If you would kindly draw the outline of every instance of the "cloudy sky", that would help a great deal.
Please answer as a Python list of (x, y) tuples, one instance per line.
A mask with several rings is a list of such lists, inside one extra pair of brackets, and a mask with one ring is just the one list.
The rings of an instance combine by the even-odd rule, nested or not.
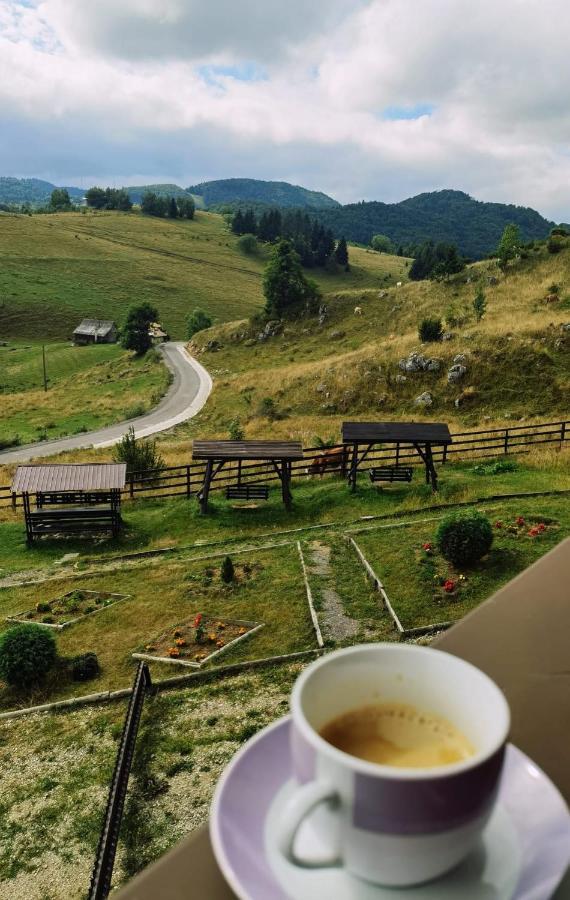
[(422, 191), (451, 187), (466, 190), (477, 198), (528, 205), (557, 220), (570, 220), (570, 56), (566, 44), (570, 23), (568, 0), (240, 0), (15, 0), (0, 0), (0, 174), (43, 177), (58, 183), (88, 185), (173, 181), (183, 185), (224, 177), (254, 177), (289, 181), (326, 192), (344, 202), (368, 199), (396, 201)]

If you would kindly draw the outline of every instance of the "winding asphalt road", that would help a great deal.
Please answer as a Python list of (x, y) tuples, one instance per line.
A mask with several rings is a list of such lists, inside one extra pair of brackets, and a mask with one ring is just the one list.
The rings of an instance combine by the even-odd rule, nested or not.
[(134, 427), (136, 437), (145, 437), (168, 429), (193, 417), (202, 409), (212, 389), (212, 379), (204, 367), (188, 354), (183, 342), (166, 342), (157, 348), (163, 355), (165, 364), (173, 374), (173, 381), (167, 393), (159, 404), (145, 415), (91, 432), (60, 439), (23, 446), (17, 449), (0, 452), (0, 464), (20, 463), (70, 450), (85, 448), (102, 448), (111, 446), (119, 441), (126, 433), (130, 426)]

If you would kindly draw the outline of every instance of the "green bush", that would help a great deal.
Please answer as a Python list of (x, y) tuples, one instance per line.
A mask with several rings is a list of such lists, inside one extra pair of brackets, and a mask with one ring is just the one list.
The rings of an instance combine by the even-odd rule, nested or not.
[(234, 579), (235, 575), (233, 562), (229, 556), (226, 556), (223, 561), (220, 572), (220, 576), (222, 581), (227, 584), (231, 583)]
[(237, 244), (240, 251), (247, 255), (252, 255), (256, 253), (258, 248), (258, 243), (254, 234), (244, 234), (238, 239)]
[(40, 681), (53, 666), (57, 658), (57, 653), (54, 635), (51, 631), (36, 624), (19, 624), (0, 635), (0, 677), (9, 684), (18, 687), (25, 687)]
[(136, 440), (134, 426), (130, 426), (128, 431), (115, 447), (113, 451), (113, 458), (115, 462), (126, 463), (127, 476), (135, 472), (142, 472), (146, 470), (161, 470), (164, 465), (164, 461), (157, 449), (156, 440)]
[(443, 332), (443, 327), (441, 319), (431, 318), (426, 318), (421, 321), (418, 330), (419, 337), (422, 342), (433, 342), (441, 340)]
[(71, 667), (72, 677), (74, 681), (88, 681), (98, 676), (100, 672), (100, 668), (97, 656), (94, 652), (87, 652), (87, 653), (79, 655), (72, 660)]
[(473, 564), (482, 558), (490, 549), (493, 539), (493, 532), (491, 524), (487, 517), (476, 510), (468, 510), (470, 511), (449, 515), (441, 522), (436, 533), (436, 542), (440, 551), (445, 558), (456, 566), (463, 566)]

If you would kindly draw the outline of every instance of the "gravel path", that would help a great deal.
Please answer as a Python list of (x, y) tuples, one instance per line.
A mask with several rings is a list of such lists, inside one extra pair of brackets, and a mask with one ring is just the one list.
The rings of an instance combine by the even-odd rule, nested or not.
[(333, 575), (330, 563), (331, 547), (318, 541), (313, 541), (309, 546), (311, 555), (310, 560), (309, 574), (322, 579), (323, 585), (319, 587), (317, 595), (322, 603), (322, 609), (320, 613), (321, 627), (324, 638), (336, 641), (341, 641), (356, 634), (359, 629), (359, 623), (345, 614), (341, 597), (330, 583), (332, 581)]

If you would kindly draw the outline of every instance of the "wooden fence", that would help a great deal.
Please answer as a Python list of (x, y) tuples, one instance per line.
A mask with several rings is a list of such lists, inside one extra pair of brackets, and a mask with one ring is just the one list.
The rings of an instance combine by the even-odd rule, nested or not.
[[(453, 459), (466, 460), (510, 454), (521, 454), (538, 445), (556, 444), (561, 448), (570, 438), (570, 420), (557, 422), (464, 432), (452, 434), (453, 443), (447, 447), (434, 448), (434, 462), (441, 464)], [(204, 462), (190, 462), (190, 464), (132, 473), (129, 477), (122, 499), (151, 498), (155, 499), (181, 496), (192, 497), (198, 492), (202, 484), (205, 466)], [(388, 448), (376, 447), (370, 452), (361, 468), (366, 469), (379, 465), (424, 465), (411, 444), (402, 443)], [(266, 483), (279, 479), (270, 463), (242, 462), (241, 467), (241, 482)], [(304, 459), (292, 462), (292, 479), (308, 477), (311, 463), (324, 452), (322, 448), (305, 448)], [(237, 463), (228, 463), (214, 481), (211, 490), (220, 490), (237, 481), (238, 475)], [(22, 502), (21, 496), (12, 494), (9, 486), (0, 487), (0, 508), (20, 506)], [(339, 472), (340, 467), (327, 469), (327, 473)]]

